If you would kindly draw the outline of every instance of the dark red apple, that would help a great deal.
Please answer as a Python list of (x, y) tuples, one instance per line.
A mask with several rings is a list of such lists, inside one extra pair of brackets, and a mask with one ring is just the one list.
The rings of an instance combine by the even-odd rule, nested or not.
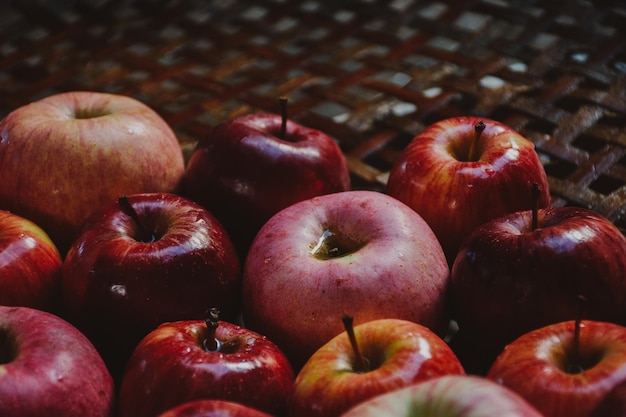
[(549, 207), (550, 197), (546, 173), (533, 143), (508, 126), (490, 119), (475, 117), (455, 117), (432, 124), (417, 135), (404, 150), (393, 166), (388, 179), (387, 189), (389, 194), (410, 206), (422, 216), (431, 227), (440, 241), (448, 260), (451, 265), (461, 244), (475, 228), (489, 220), (511, 212), (530, 209), (528, 191), (532, 183), (538, 183), (541, 188), (539, 207)]
[(124, 363), (138, 342), (149, 332), (165, 321), (170, 321), (206, 317), (211, 307), (218, 306), (224, 317), (234, 321), (239, 315), (241, 292), (240, 262), (231, 241), (220, 223), (206, 209), (187, 199), (173, 194), (149, 193), (122, 197), (93, 218), (70, 249), (64, 261), (63, 270), (63, 296), (67, 318), (89, 336), (110, 365)]
[(280, 349), (264, 336), (229, 322), (217, 321), (216, 312), (212, 311), (211, 316), (205, 321), (193, 320), (164, 323), (150, 333), (138, 344), (127, 366), (121, 384), (119, 398), (119, 417), (152, 417), (182, 403), (202, 399), (219, 399), (237, 402), (273, 415), (282, 415), (294, 378), (294, 374), (290, 364)]
[(56, 246), (45, 231), (31, 221), (8, 211), (0, 210), (0, 305), (23, 306), (44, 310), (59, 314), (61, 305), (61, 271), (63, 260)]
[(346, 159), (336, 141), (321, 131), (303, 126), (278, 114), (261, 113), (241, 116), (217, 125), (200, 141), (191, 156), (182, 179), (181, 194), (203, 205), (216, 215), (228, 231), (243, 257), (250, 243), (264, 222), (280, 210), (296, 202), (320, 195), (348, 190), (351, 184)]
[(76, 417), (112, 417), (114, 406), (114, 385), (113, 380), (102, 359), (90, 341), (74, 327), (60, 317), (43, 311), (25, 307), (0, 306), (0, 417), (36, 417), (53, 416)]
[(450, 290), (453, 315), (460, 327), (459, 336), (463, 338), (465, 349), (473, 350), (479, 355), (494, 358), (506, 344), (530, 330), (577, 317), (579, 294), (586, 298), (585, 318), (620, 323), (626, 322), (626, 238), (614, 224), (591, 210), (572, 207), (557, 207), (513, 213), (493, 220), (480, 227), (466, 240), (458, 254), (452, 268)]

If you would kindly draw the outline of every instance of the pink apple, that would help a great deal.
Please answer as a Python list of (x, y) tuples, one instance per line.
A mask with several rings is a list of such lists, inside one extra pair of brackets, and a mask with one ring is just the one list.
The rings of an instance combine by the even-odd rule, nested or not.
[(477, 117), (455, 117), (437, 122), (420, 132), (410, 143), (396, 161), (389, 175), (387, 189), (389, 194), (404, 202), (418, 212), (431, 227), (440, 241), (448, 260), (451, 264), (461, 243), (476, 227), (500, 215), (531, 208), (529, 192), (532, 183), (538, 183), (542, 191), (538, 202), (540, 207), (548, 207), (550, 199), (547, 177), (533, 143), (511, 128), (496, 121)]
[(166, 193), (147, 193), (126, 196), (111, 204), (93, 217), (69, 250), (63, 264), (63, 298), (66, 317), (89, 336), (111, 367), (119, 370), (113, 373), (117, 377), (136, 344), (149, 332), (165, 321), (202, 318), (207, 316), (211, 307), (219, 307), (224, 318), (235, 320), (240, 314), (241, 284), (241, 265), (231, 241), (217, 219), (201, 206), (180, 196)]
[(380, 395), (360, 403), (341, 415), (341, 417), (382, 417), (415, 416), (466, 417), (544, 417), (541, 413), (516, 393), (489, 380), (478, 376), (448, 375), (438, 377), (403, 388)]
[(452, 267), (450, 290), (452, 311), (460, 327), (458, 335), (463, 341), (455, 351), (464, 361), (462, 349), (470, 352), (466, 355), (488, 357), (488, 365), (505, 345), (526, 332), (545, 325), (576, 318), (579, 310), (578, 296), (582, 294), (587, 300), (585, 318), (622, 323), (626, 322), (626, 238), (615, 225), (602, 216), (588, 209), (569, 207), (557, 207), (513, 213), (493, 220), (475, 230), (464, 243)]
[(288, 405), (288, 417), (337, 417), (354, 405), (375, 396), (439, 376), (452, 374), (463, 375), (465, 372), (460, 362), (446, 342), (429, 329), (417, 323), (398, 319), (379, 319), (360, 324), (352, 330), (347, 323), (347, 331), (333, 338), (312, 355), (297, 375)]
[(256, 409), (236, 402), (221, 400), (195, 400), (174, 407), (162, 413), (157, 417), (271, 417), (271, 415)]
[(449, 278), (449, 269), (441, 247), (431, 229), (417, 213), (401, 202), (383, 193), (372, 191), (347, 191), (317, 197), (297, 203), (277, 213), (263, 226), (251, 246), (244, 265), (243, 288), (243, 317), (247, 326), (267, 336), (283, 349), (296, 368), (300, 367), (315, 351), (343, 330), (339, 317), (348, 312), (358, 320), (356, 324), (381, 318), (398, 318), (418, 322), (442, 335), (447, 329), (449, 318), (447, 301)]
[(553, 417), (578, 417), (589, 416), (615, 387), (626, 382), (626, 327), (613, 323), (585, 320), (577, 327), (577, 321), (567, 321), (549, 325), (526, 333), (510, 343), (492, 365), (487, 375), (491, 379), (518, 393), (545, 415)]
[(205, 206), (223, 223), (243, 257), (262, 224), (278, 211), (296, 202), (320, 195), (348, 190), (350, 186), (350, 178), (346, 160), (336, 141), (319, 130), (306, 127), (285, 118), (284, 133), (280, 133), (284, 115), (261, 113), (244, 115), (217, 125), (198, 144), (191, 156), (182, 180), (181, 194)]
[(30, 307), (59, 314), (61, 305), (61, 269), (63, 260), (56, 246), (41, 228), (29, 220), (7, 211), (0, 210), (0, 305), (19, 306)]
[(146, 192), (170, 192), (175, 190), (184, 171), (184, 161), (179, 142), (170, 128), (158, 114), (146, 105), (130, 97), (97, 92), (77, 91), (53, 95), (15, 109), (0, 122), (0, 203), (0, 207), (32, 220), (47, 232), (63, 254), (76, 236), (84, 222), (101, 207), (119, 195)]
[(216, 321), (216, 312), (212, 311), (206, 321), (193, 320), (164, 323), (145, 337), (136, 347), (125, 371), (121, 384), (119, 398), (119, 417), (151, 417), (183, 403), (201, 399), (219, 399), (237, 402), (273, 415), (282, 415), (294, 378), (294, 373), (286, 357), (278, 347), (264, 336), (229, 322)]
[(104, 363), (89, 340), (75, 328), (57, 316), (43, 311), (25, 307), (0, 306), (0, 416), (32, 417), (53, 416), (76, 417), (112, 417), (114, 402), (114, 386), (113, 381)]

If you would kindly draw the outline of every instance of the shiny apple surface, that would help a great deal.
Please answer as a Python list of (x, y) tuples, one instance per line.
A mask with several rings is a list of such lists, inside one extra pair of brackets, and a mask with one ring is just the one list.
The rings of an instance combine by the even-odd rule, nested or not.
[(146, 417), (155, 415), (184, 402), (201, 399), (220, 399), (238, 402), (275, 415), (283, 412), (294, 377), (293, 371), (287, 359), (279, 348), (265, 337), (242, 327), (222, 321), (216, 331), (215, 338), (220, 341), (221, 347), (219, 351), (207, 351), (205, 347), (208, 331), (204, 321), (192, 320), (165, 323), (150, 333), (139, 343), (128, 363), (121, 383), (119, 405), (120, 417)]
[(338, 335), (315, 352), (298, 373), (289, 402), (288, 417), (329, 417), (338, 416), (352, 406), (374, 396), (439, 376), (452, 374), (461, 375), (465, 374), (463, 367), (449, 346), (438, 336), (426, 327), (406, 320), (390, 319), (380, 319), (371, 321), (355, 326), (354, 331), (356, 339), (366, 363), (366, 369), (362, 370), (357, 368), (355, 352), (346, 333)]
[[(473, 117), (457, 117), (440, 121), (429, 126), (421, 132), (409, 143), (395, 163), (390, 173), (387, 185), (388, 192), (414, 209), (427, 221), (439, 239), (451, 264), (461, 243), (476, 227), (500, 215), (532, 208), (530, 186), (536, 182), (541, 189), (538, 207), (547, 207), (550, 203), (549, 187), (546, 174), (533, 143), (508, 126), (491, 119)], [(474, 156), (469, 156), (471, 146), (476, 134), (475, 127), (481, 121), (485, 127), (475, 145)]]
[(549, 324), (573, 319), (579, 315), (579, 295), (586, 299), (583, 317), (592, 319), (622, 323), (626, 320), (626, 237), (611, 222), (591, 210), (572, 207), (542, 209), (538, 211), (537, 227), (532, 229), (532, 211), (517, 212), (492, 221), (480, 227), (466, 240), (453, 265), (451, 276), (451, 304), (461, 330), (472, 336), (475, 344), (483, 351), (495, 348), (499, 352), (505, 344), (531, 330)]
[(0, 305), (31, 307), (59, 314), (61, 307), (61, 271), (63, 260), (56, 246), (50, 239), (46, 232), (31, 221), (8, 211), (0, 210)]
[(487, 377), (518, 393), (547, 416), (560, 417), (578, 417), (589, 416), (611, 391), (614, 387), (626, 381), (626, 328), (613, 323), (583, 320), (580, 326), (578, 348), (574, 344), (575, 321), (561, 322), (534, 330), (523, 335), (508, 345), (490, 368)]

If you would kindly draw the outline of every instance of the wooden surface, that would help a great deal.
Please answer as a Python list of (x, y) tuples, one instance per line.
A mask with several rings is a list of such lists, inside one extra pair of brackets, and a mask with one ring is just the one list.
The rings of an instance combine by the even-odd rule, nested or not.
[(354, 188), (383, 189), (389, 169), (407, 142), (429, 123), (454, 115), (480, 115), (507, 123), (535, 142), (549, 176), (554, 206), (574, 205), (592, 208), (626, 230), (626, 3), (618, 1), (411, 1), (277, 0), (153, 1), (0, 0), (0, 118), (21, 105), (54, 93), (71, 90), (96, 90), (130, 95), (150, 105), (172, 125), (187, 155), (210, 126), (228, 118), (254, 111), (278, 111), (277, 97), (285, 94), (290, 100), (290, 118), (327, 132), (339, 142), (350, 162)]

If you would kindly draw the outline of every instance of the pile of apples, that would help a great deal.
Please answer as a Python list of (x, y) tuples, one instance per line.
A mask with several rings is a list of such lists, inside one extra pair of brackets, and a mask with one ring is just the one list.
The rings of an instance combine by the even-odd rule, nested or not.
[(334, 138), (288, 119), (285, 99), (279, 114), (248, 114), (212, 127), (186, 161), (174, 132), (153, 109), (130, 97), (94, 92), (70, 92), (51, 96), (16, 109), (0, 121), (0, 415), (10, 417), (205, 417), (214, 416), (341, 417), (417, 415), (446, 416), (624, 416), (626, 409), (626, 236), (607, 219), (585, 208), (551, 206), (548, 180), (533, 143), (499, 121), (467, 116), (442, 120), (422, 130), (404, 150), (389, 173), (386, 192), (351, 189), (349, 164)]

